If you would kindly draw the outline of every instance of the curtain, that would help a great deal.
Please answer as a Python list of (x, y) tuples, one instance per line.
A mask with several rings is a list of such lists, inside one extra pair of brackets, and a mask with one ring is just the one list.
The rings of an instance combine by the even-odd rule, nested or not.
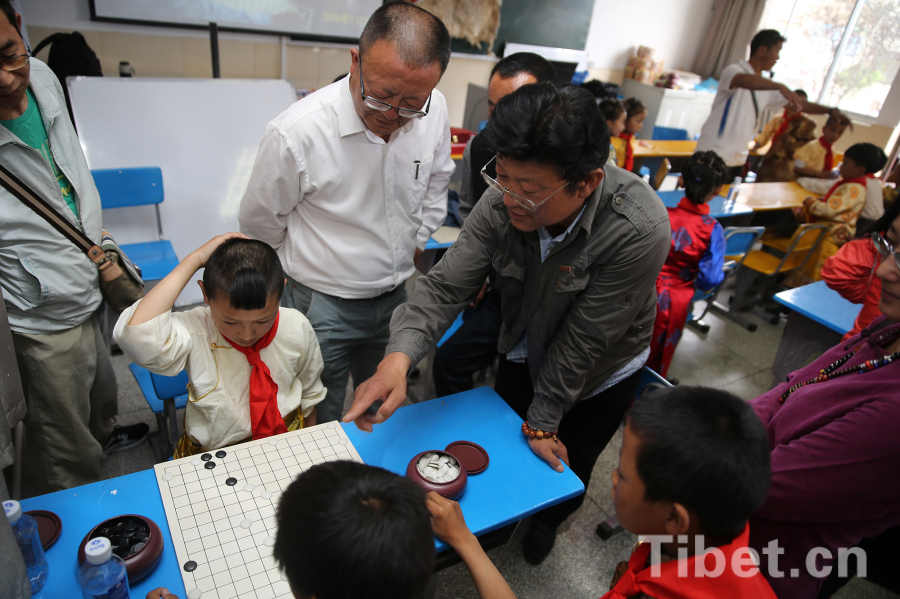
[(747, 57), (749, 44), (757, 30), (765, 8), (766, 0), (716, 0), (713, 9), (714, 15), (702, 46), (694, 63), (693, 70), (704, 78), (713, 77), (718, 78), (724, 68)]

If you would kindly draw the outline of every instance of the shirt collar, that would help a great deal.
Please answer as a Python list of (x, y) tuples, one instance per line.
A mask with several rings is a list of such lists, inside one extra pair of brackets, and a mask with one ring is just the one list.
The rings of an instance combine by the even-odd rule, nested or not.
[(580, 220), (586, 209), (586, 204), (581, 210), (573, 221), (563, 233), (556, 237), (552, 237), (546, 227), (541, 227), (539, 230), (539, 235), (541, 239), (547, 242), (560, 243), (565, 237), (571, 233)]
[[(339, 88), (339, 93), (337, 105), (338, 117), (338, 131), (341, 138), (352, 135), (366, 132), (367, 128), (363, 120), (356, 111), (353, 99), (353, 93), (359, 93), (359, 89), (355, 92), (351, 92), (350, 87), (350, 75), (338, 82)], [(415, 119), (412, 119), (397, 131), (408, 133), (414, 125)]]
[(708, 215), (710, 212), (710, 208), (707, 203), (701, 204), (696, 204), (685, 197), (679, 201), (678, 207), (687, 211), (702, 215)]

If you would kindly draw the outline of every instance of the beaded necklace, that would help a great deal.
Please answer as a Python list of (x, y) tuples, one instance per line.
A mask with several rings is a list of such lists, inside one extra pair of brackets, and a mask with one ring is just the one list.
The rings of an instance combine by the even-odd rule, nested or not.
[[(791, 394), (801, 387), (837, 378), (854, 372), (861, 374), (871, 371), (888, 364), (900, 358), (900, 352), (896, 352), (886, 355), (879, 359), (868, 360), (856, 366), (837, 370), (854, 356), (865, 344), (861, 343), (857, 348), (821, 370), (819, 375), (806, 381), (792, 386), (779, 397), (779, 402), (783, 404)], [(885, 341), (894, 339), (900, 335), (900, 329), (876, 338), (873, 345), (878, 345)]]

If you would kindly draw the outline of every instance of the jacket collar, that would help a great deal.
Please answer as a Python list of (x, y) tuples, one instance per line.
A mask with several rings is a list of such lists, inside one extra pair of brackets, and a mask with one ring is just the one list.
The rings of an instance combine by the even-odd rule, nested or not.
[[(61, 113), (61, 108), (54, 94), (47, 90), (45, 84), (36, 77), (37, 74), (50, 69), (42, 62), (34, 58), (30, 58), (30, 74), (28, 86), (37, 101), (40, 115), (43, 120), (48, 136), (54, 121)], [(4, 127), (0, 127), (0, 144), (10, 143), (15, 139), (14, 135)]]
[(710, 208), (708, 204), (695, 204), (686, 197), (681, 199), (678, 205), (678, 208), (694, 213), (702, 215), (708, 215), (710, 212)]

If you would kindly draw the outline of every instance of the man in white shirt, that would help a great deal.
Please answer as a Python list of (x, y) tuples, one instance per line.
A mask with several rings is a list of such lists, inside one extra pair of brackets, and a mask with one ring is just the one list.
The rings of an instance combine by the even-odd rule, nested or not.
[(239, 213), (241, 232), (275, 246), (288, 277), (282, 304), (303, 311), (316, 330), (326, 367), (321, 378), (329, 393), (318, 407), (319, 423), (340, 419), (349, 373), (357, 385), (374, 374), (388, 340), (392, 311), (406, 300), (405, 282), (413, 273), (415, 260), (446, 216), (447, 188), (454, 166), (450, 156), (449, 121), (445, 99), (435, 87), (450, 61), (450, 37), (443, 23), (428, 12), (407, 3), (385, 4), (373, 13), (360, 38), (359, 50), (351, 49), (351, 75), (295, 103), (267, 126)]
[(762, 30), (756, 34), (751, 42), (749, 60), (742, 60), (725, 68), (722, 72), (711, 112), (701, 131), (701, 136), (697, 144), (696, 151), (713, 151), (722, 157), (729, 169), (731, 177), (741, 176), (749, 151), (749, 143), (757, 132), (758, 121), (761, 114), (768, 109), (776, 109), (789, 104), (795, 109), (811, 114), (835, 114), (849, 123), (848, 119), (835, 108), (830, 108), (808, 101), (782, 84), (762, 75), (763, 71), (771, 71), (779, 57), (785, 38), (776, 30)]

